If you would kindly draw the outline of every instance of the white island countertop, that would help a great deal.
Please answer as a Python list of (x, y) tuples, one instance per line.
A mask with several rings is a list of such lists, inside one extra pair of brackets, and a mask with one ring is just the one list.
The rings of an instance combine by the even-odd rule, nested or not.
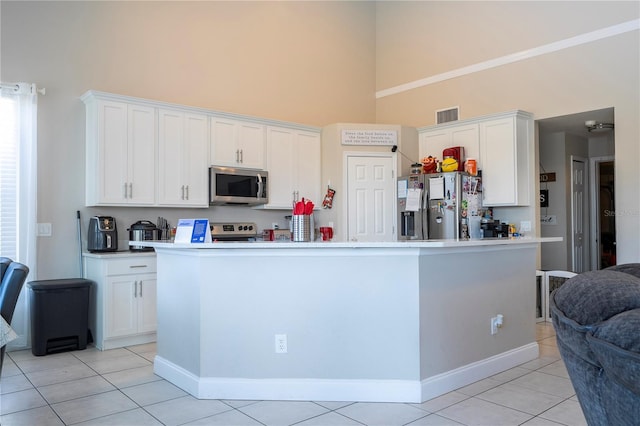
[(217, 241), (210, 243), (173, 243), (165, 241), (129, 241), (130, 245), (144, 246), (158, 248), (195, 249), (226, 249), (235, 248), (248, 249), (281, 248), (285, 249), (296, 248), (414, 248), (458, 248), (488, 246), (533, 244), (563, 241), (561, 237), (549, 237), (543, 238), (527, 237), (519, 238), (503, 238), (456, 240), (452, 239), (430, 240), (416, 240), (389, 242), (356, 242), (352, 241), (342, 242), (326, 242), (322, 241), (304, 242), (261, 241), (243, 242)]

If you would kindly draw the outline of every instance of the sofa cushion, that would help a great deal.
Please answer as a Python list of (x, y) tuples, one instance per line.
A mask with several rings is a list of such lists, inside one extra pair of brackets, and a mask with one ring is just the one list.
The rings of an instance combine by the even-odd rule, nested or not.
[(627, 273), (628, 274), (633, 275), (639, 278), (640, 278), (640, 263), (631, 263), (627, 264), (615, 265), (607, 268), (604, 270), (610, 270)]
[(640, 396), (640, 308), (616, 315), (593, 329), (591, 333), (587, 334), (587, 339), (593, 353), (608, 376), (613, 380), (621, 384)]
[(640, 278), (626, 273), (613, 270), (601, 270), (582, 273), (568, 280), (553, 293), (553, 300), (557, 308), (567, 317), (581, 325), (592, 325), (606, 320), (624, 311), (640, 308)]

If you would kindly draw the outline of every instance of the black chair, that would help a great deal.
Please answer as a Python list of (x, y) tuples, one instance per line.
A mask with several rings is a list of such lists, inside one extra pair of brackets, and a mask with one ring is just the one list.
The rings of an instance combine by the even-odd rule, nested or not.
[(0, 283), (6, 271), (6, 270), (12, 261), (13, 260), (7, 257), (0, 257)]
[[(0, 314), (7, 323), (11, 323), (15, 308), (19, 295), (29, 273), (29, 268), (21, 263), (15, 262), (11, 262), (4, 272), (0, 286)], [(4, 356), (6, 347), (4, 345), (0, 350), (0, 373), (1, 375)]]

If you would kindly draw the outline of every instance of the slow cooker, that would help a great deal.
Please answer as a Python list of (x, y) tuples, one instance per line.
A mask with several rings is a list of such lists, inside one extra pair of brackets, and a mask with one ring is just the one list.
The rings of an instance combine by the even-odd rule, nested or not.
[[(160, 240), (160, 230), (153, 222), (146, 220), (140, 220), (130, 226), (129, 230), (129, 241), (145, 241)], [(130, 245), (130, 251), (152, 251), (155, 250), (151, 247), (140, 246), (134, 245)]]

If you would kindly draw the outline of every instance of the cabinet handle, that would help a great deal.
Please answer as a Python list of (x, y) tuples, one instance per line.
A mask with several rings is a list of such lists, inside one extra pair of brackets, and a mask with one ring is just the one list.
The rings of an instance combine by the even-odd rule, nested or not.
[(129, 198), (132, 199), (133, 197), (132, 188), (132, 184), (130, 181), (129, 186)]
[(140, 286), (139, 296), (142, 298), (143, 294), (142, 292), (143, 288), (143, 284), (142, 286), (143, 282), (141, 281), (139, 282)]
[(239, 157), (239, 151), (237, 148), (236, 153), (236, 163), (239, 163), (240, 162)]
[(186, 200), (189, 200), (189, 185), (186, 185)]
[(181, 187), (181, 199), (184, 200), (185, 198), (185, 187), (183, 184)]
[(137, 284), (138, 280), (134, 281), (134, 298), (137, 298)]
[(148, 265), (130, 265), (130, 268), (144, 268), (148, 267)]
[(127, 199), (128, 197), (127, 187), (127, 183), (125, 182), (123, 186), (123, 188), (124, 198)]
[(240, 163), (243, 163), (243, 151), (241, 148), (240, 153)]

